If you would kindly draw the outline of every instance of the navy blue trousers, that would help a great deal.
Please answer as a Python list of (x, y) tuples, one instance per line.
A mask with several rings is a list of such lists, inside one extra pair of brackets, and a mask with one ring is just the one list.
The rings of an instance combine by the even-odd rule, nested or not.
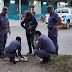
[(33, 53), (32, 52), (32, 46), (34, 50), (35, 49), (34, 42), (34, 34), (30, 34), (28, 35), (27, 36), (27, 40), (29, 48), (29, 52)]
[(4, 50), (7, 39), (7, 31), (5, 30), (0, 30), (0, 51), (3, 51)]
[(48, 34), (48, 36), (53, 42), (56, 48), (56, 53), (58, 53), (58, 44), (57, 37), (55, 37), (51, 34)]
[(34, 52), (34, 54), (41, 58), (49, 58), (54, 54), (49, 53), (45, 50), (41, 49), (35, 49)]

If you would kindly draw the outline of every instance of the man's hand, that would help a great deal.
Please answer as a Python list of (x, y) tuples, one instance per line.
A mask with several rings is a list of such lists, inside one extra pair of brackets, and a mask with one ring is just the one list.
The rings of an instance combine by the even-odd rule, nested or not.
[(9, 35), (11, 35), (11, 31), (9, 31)]
[(36, 45), (36, 41), (34, 41), (34, 45)]
[(28, 30), (32, 30), (32, 26), (27, 27), (30, 29)]
[(22, 57), (18, 56), (18, 60), (19, 59)]
[(36, 45), (37, 38), (35, 38), (34, 41), (34, 45)]
[(58, 26), (60, 25), (62, 20), (59, 20), (57, 23), (52, 29), (53, 30)]
[(10, 25), (8, 25), (9, 35), (11, 34), (10, 27)]

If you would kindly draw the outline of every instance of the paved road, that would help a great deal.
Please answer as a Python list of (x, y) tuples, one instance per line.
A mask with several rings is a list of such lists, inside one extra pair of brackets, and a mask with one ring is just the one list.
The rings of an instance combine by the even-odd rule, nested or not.
[[(68, 29), (59, 29), (58, 44), (59, 42), (59, 54), (65, 54), (72, 55), (72, 28)], [(28, 47), (26, 38), (25, 31), (20, 25), (20, 21), (21, 23), (20, 19), (19, 21), (10, 20), (11, 31), (11, 35), (9, 37), (8, 35), (7, 45), (6, 46), (13, 40), (14, 40), (16, 36), (20, 36), (22, 39), (22, 54), (26, 54), (28, 51)], [(43, 34), (47, 35), (48, 33), (47, 25), (43, 22), (44, 23), (40, 22), (39, 21), (39, 26), (38, 24), (37, 30), (40, 30)]]
[[(21, 62), (20, 62), (15, 65), (9, 62), (8, 59), (9, 58), (7, 58), (3, 60), (0, 59), (0, 72), (59, 72), (57, 71), (61, 72), (63, 71), (58, 71), (60, 70), (56, 71), (52, 70), (56, 68), (58, 68), (55, 70), (60, 69), (55, 66), (55, 67), (50, 66), (52, 65), (46, 64), (43, 65), (39, 63), (39, 59), (37, 58), (32, 58), (34, 57), (30, 58), (29, 57), (29, 62), (23, 62), (25, 63)], [(59, 29), (59, 35), (58, 39), (59, 45), (59, 54), (67, 54), (72, 55), (72, 28), (68, 29)], [(20, 26), (20, 21), (18, 21), (10, 20), (11, 31), (11, 35), (9, 36), (8, 34), (8, 38), (7, 45), (13, 40), (17, 37), (15, 36), (20, 36), (22, 39), (22, 53), (23, 55), (27, 53), (28, 51), (28, 47), (26, 38), (25, 34), (25, 30)], [(43, 34), (47, 35), (48, 34), (47, 25), (45, 23), (39, 22), (39, 24), (37, 28), (37, 30), (40, 30)]]

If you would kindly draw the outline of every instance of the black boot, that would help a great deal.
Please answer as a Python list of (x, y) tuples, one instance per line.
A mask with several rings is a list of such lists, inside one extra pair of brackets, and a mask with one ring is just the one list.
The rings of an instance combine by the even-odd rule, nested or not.
[(14, 59), (12, 60), (13, 64), (16, 64), (16, 61)]
[(1, 59), (5, 58), (5, 54), (4, 56), (3, 51), (0, 51), (0, 57)]
[(50, 56), (49, 58), (46, 57), (44, 58), (43, 59), (40, 63), (42, 64), (46, 63), (50, 60)]
[(12, 58), (8, 58), (10, 59), (10, 62), (12, 62)]
[(45, 57), (45, 62), (46, 62), (50, 61), (50, 57), (46, 58)]
[(56, 49), (56, 56), (58, 56), (58, 49)]
[(9, 58), (11, 63), (12, 61), (14, 65), (15, 63), (16, 65), (16, 62), (14, 58)]
[(32, 54), (32, 51), (31, 51), (26, 54)]

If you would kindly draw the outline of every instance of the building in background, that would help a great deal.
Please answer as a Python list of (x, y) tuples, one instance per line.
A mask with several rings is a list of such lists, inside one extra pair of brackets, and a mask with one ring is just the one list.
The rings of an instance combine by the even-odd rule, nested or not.
[[(21, 15), (23, 15), (23, 12), (26, 10), (24, 9), (29, 10), (29, 4), (28, 0), (4, 0), (4, 5), (8, 7), (9, 8), (8, 17), (8, 18), (16, 20), (19, 20)], [(21, 3), (21, 7), (20, 5)], [(20, 9), (21, 9), (21, 10), (20, 11)]]
[[(27, 11), (32, 11), (30, 9), (30, 5), (31, 1), (30, 3), (31, 0), (0, 0), (0, 13), (1, 11), (3, 6), (7, 6), (9, 8), (8, 17), (8, 18), (16, 20), (19, 20), (20, 18), (21, 15), (22, 17), (24, 10), (25, 12), (25, 8)], [(41, 15), (45, 16), (46, 14), (46, 7), (49, 5), (53, 5), (54, 6), (54, 10), (58, 8), (63, 7), (72, 6), (72, 1), (68, 0), (33, 0), (34, 2), (33, 6), (34, 4), (34, 12), (36, 13), (35, 16), (37, 18), (41, 17), (39, 16)], [(71, 2), (68, 2), (69, 1)]]
[(2, 10), (2, 9), (4, 5), (4, 0), (0, 0), (0, 14)]
[(38, 18), (40, 17), (41, 13), (41, 1), (34, 1), (34, 4), (35, 8), (34, 6), (35, 17)]

